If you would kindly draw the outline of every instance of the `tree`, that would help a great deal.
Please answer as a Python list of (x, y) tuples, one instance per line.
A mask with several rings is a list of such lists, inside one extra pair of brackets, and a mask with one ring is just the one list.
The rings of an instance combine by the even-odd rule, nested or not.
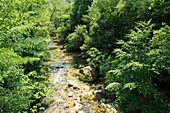
[[(117, 40), (121, 39), (122, 40), (126, 40), (128, 39), (124, 37), (128, 32), (129, 34), (129, 29), (131, 29), (135, 27), (137, 22), (144, 21), (148, 21), (152, 18), (152, 22), (156, 24), (155, 25), (154, 29), (159, 29), (163, 21), (169, 25), (169, 21), (167, 21), (167, 18), (169, 18), (170, 12), (168, 5), (170, 5), (170, 2), (167, 0), (160, 0), (162, 1), (156, 0), (127, 0), (98, 0), (94, 0), (90, 8), (89, 7), (89, 12), (87, 16), (86, 17), (90, 21), (89, 32), (89, 36), (86, 40), (85, 38), (84, 45), (80, 48), (84, 51), (88, 50), (92, 47), (94, 47), (101, 51), (111, 53), (113, 49), (114, 49), (120, 46), (116, 44)], [(163, 17), (160, 20), (159, 17)]]
[(29, 78), (24, 74), (24, 70), (22, 69), (22, 65), (26, 63), (26, 60), (19, 56), (11, 50), (3, 48), (1, 48), (0, 51), (0, 76), (0, 89), (1, 89), (0, 93), (1, 97), (0, 100), (0, 112), (6, 113), (9, 112), (16, 112), (21, 111), (25, 109), (30, 106), (31, 101), (29, 100), (30, 96), (30, 90), (27, 84), (29, 83)]
[(78, 25), (84, 24), (83, 19), (82, 21), (83, 15), (87, 15), (88, 13), (88, 8), (91, 6), (92, 0), (74, 0), (74, 3), (72, 8), (72, 12), (70, 16), (71, 16), (70, 22), (71, 20), (71, 25), (70, 26), (72, 31), (74, 31), (75, 27)]
[(107, 85), (106, 89), (110, 90), (116, 97), (115, 103), (118, 104), (121, 110), (128, 113), (132, 112), (151, 113), (160, 113), (164, 112), (165, 113), (169, 111), (168, 105), (169, 83), (167, 80), (169, 81), (170, 64), (169, 60), (170, 50), (169, 42), (170, 30), (170, 26), (166, 25), (162, 27), (158, 30), (153, 30), (153, 25), (148, 22), (144, 22), (139, 24), (134, 30), (131, 30), (131, 33), (126, 36), (129, 38), (129, 41), (118, 41), (122, 45), (120, 49), (115, 49), (114, 51), (116, 55), (115, 59), (112, 60), (112, 69), (107, 73), (106, 80)]
[(47, 93), (47, 83), (46, 72), (47, 72), (45, 67), (44, 62), (48, 55), (48, 50), (47, 45), (43, 37), (47, 37), (49, 33), (48, 29), (49, 25), (49, 20), (48, 16), (43, 16), (48, 14), (48, 12), (43, 10), (48, 6), (46, 0), (30, 0), (32, 1), (26, 0), (11, 0), (9, 1), (5, 0), (1, 0), (0, 5), (1, 9), (0, 16), (0, 71), (0, 89), (1, 87), (0, 95), (1, 97), (0, 102), (0, 106), (1, 112), (22, 112), (26, 111), (35, 112), (41, 107), (40, 101)]

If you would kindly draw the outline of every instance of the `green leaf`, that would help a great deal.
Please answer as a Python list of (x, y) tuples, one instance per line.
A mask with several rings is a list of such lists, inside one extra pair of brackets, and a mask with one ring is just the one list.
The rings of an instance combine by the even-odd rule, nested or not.
[(128, 89), (132, 90), (138, 87), (136, 83), (132, 82), (133, 83), (126, 83), (123, 88), (124, 89), (128, 88)]
[(110, 83), (110, 84), (106, 86), (106, 89), (110, 91), (116, 91), (116, 92), (120, 90), (121, 90), (122, 86), (121, 84), (117, 82), (112, 82), (114, 83)]

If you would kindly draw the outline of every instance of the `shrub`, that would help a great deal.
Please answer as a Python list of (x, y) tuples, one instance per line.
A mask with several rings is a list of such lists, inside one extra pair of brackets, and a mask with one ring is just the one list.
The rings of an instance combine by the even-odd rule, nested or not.
[(67, 37), (68, 43), (66, 47), (67, 50), (72, 51), (80, 51), (80, 48), (83, 44), (85, 39), (88, 35), (87, 34), (86, 26), (84, 25), (78, 26), (80, 25), (78, 25), (75, 30), (76, 31), (68, 35), (70, 36)]
[(31, 101), (29, 100), (30, 96), (30, 91), (28, 85), (29, 81), (28, 77), (24, 74), (24, 70), (22, 69), (22, 65), (26, 63), (26, 60), (19, 56), (11, 50), (2, 48), (0, 50), (0, 90), (1, 88), (0, 95), (1, 95), (0, 102), (0, 112), (16, 112), (21, 111), (29, 107)]
[(98, 69), (99, 69), (99, 66), (102, 65), (103, 61), (104, 62), (105, 55), (97, 49), (95, 48), (90, 48), (89, 52), (88, 50), (87, 53), (89, 56), (89, 58), (87, 60), (88, 64), (92, 67)]
[(34, 0), (29, 1), (27, 0), (13, 0), (11, 1), (1, 0), (0, 5), (1, 9), (0, 16), (0, 97), (1, 95), (0, 102), (0, 112), (10, 113), (23, 112), (37, 112), (37, 111), (41, 105), (40, 101), (47, 93), (47, 84), (48, 84), (46, 76), (47, 71), (45, 66), (43, 62), (48, 55), (48, 51), (46, 43), (42, 37), (48, 36), (48, 24), (49, 22), (48, 17), (43, 16), (47, 14), (46, 10), (44, 10), (47, 4), (46, 0), (38, 0), (40, 1)]
[(170, 32), (170, 28), (167, 24), (158, 30), (153, 30), (153, 25), (148, 22), (143, 22), (137, 27), (133, 30), (131, 30), (131, 33), (126, 37), (130, 40), (126, 42), (122, 41), (118, 41), (123, 47), (114, 51), (116, 55), (115, 59), (112, 62), (112, 69), (107, 73), (106, 78), (106, 83), (109, 85), (105, 88), (116, 94), (116, 98), (115, 103), (119, 105), (122, 111), (128, 113), (132, 112), (151, 113), (168, 113), (168, 95), (165, 93), (169, 92), (168, 86), (170, 85), (167, 81), (169, 81), (170, 63), (170, 49), (169, 42)]

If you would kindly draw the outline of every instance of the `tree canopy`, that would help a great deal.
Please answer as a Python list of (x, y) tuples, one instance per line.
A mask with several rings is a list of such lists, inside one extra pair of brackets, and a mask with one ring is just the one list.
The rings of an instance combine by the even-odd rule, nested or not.
[(46, 37), (49, 35), (49, 29), (50, 23), (48, 15), (49, 15), (48, 11), (46, 10), (48, 2), (45, 0), (5, 0), (1, 0), (0, 5), (0, 90), (1, 88), (0, 94), (1, 98), (0, 99), (0, 112), (4, 113), (21, 112), (37, 112), (38, 109), (41, 108), (40, 102), (41, 98), (47, 95), (47, 83), (46, 75), (47, 69), (44, 64), (45, 59), (49, 56), (47, 45), (44, 39)]

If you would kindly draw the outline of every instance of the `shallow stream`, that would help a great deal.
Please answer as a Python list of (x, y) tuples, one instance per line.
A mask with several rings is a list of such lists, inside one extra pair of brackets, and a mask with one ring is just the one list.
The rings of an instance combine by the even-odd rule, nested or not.
[(105, 105), (100, 102), (101, 99), (99, 95), (98, 98), (95, 93), (96, 90), (91, 88), (91, 86), (87, 83), (85, 83), (81, 81), (77, 78), (78, 69), (74, 68), (72, 64), (73, 61), (76, 55), (77, 54), (67, 53), (65, 50), (62, 45), (59, 45), (51, 40), (50, 42), (49, 40), (49, 45), (50, 51), (52, 55), (50, 60), (48, 64), (51, 70), (50, 77), (49, 76), (50, 81), (54, 83), (54, 85), (51, 89), (55, 91), (54, 92), (51, 97), (47, 99), (54, 101), (49, 106), (44, 112), (45, 113), (115, 113), (113, 108)]

